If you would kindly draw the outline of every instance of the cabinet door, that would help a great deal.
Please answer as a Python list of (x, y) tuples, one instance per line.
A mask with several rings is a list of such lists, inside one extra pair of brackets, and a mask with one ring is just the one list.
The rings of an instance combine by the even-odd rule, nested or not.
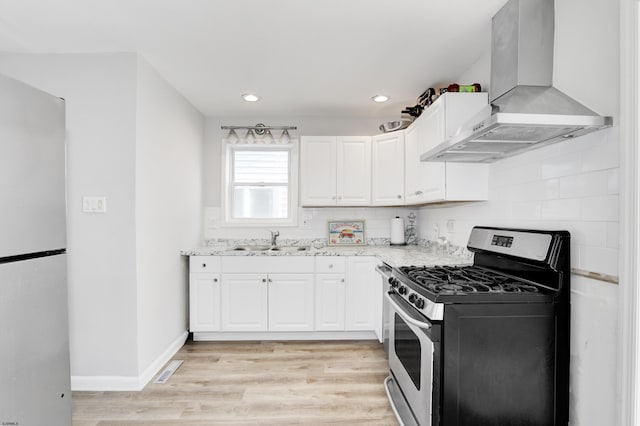
[(337, 137), (337, 205), (356, 205), (358, 206), (369, 205), (371, 201), (371, 137)]
[(405, 204), (414, 204), (418, 202), (420, 194), (418, 188), (419, 184), (418, 171), (420, 165), (418, 147), (419, 127), (415, 121), (405, 132)]
[(374, 136), (372, 140), (372, 205), (397, 205), (404, 204), (404, 132), (400, 131), (382, 135)]
[(375, 314), (378, 310), (377, 306), (383, 299), (378, 300), (378, 292), (379, 276), (375, 271), (376, 260), (374, 257), (362, 256), (354, 256), (348, 258), (347, 273), (345, 315), (345, 330), (375, 330)]
[(442, 96), (430, 106), (424, 110), (418, 119), (420, 122), (422, 129), (419, 139), (419, 153), (421, 154), (426, 152), (445, 140), (445, 96)]
[(345, 329), (345, 275), (341, 274), (317, 274), (315, 280), (315, 329), (322, 331), (337, 331)]
[(336, 159), (336, 137), (330, 136), (309, 136), (301, 138), (300, 179), (300, 201), (301, 205), (319, 206), (336, 205), (336, 172), (337, 168)]
[(420, 162), (420, 139), (430, 132), (426, 127), (430, 123), (421, 116), (405, 131), (405, 199), (407, 205), (425, 203), (431, 201), (438, 201), (444, 199), (446, 190), (445, 183), (445, 163)]
[(267, 331), (267, 297), (268, 287), (266, 274), (222, 274), (221, 291), (221, 306), (222, 318), (221, 329), (225, 331)]
[(191, 332), (220, 331), (220, 275), (212, 273), (191, 273), (189, 280), (189, 309), (190, 324), (189, 328)]
[(314, 295), (313, 274), (270, 274), (268, 277), (268, 303), (269, 331), (312, 331), (314, 328)]

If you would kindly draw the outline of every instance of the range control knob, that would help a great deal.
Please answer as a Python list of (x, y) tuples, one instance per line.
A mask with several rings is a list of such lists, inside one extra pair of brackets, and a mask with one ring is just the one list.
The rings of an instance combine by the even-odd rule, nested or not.
[(418, 298), (418, 296), (414, 302), (413, 302), (416, 307), (420, 309), (424, 308), (425, 304), (425, 302), (422, 298)]
[(389, 280), (389, 284), (390, 284), (392, 288), (397, 288), (399, 284), (399, 282), (396, 278), (390, 277)]
[(408, 299), (410, 303), (415, 303), (416, 300), (418, 296), (414, 293), (413, 293), (409, 295)]
[(407, 293), (407, 287), (403, 286), (399, 286), (398, 290), (399, 294), (404, 295)]

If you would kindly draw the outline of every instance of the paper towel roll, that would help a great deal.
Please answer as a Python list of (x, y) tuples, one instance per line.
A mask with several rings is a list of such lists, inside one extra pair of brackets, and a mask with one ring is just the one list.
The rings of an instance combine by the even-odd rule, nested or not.
[(392, 245), (398, 245), (405, 244), (404, 225), (404, 219), (397, 216), (391, 219), (391, 236), (390, 241)]

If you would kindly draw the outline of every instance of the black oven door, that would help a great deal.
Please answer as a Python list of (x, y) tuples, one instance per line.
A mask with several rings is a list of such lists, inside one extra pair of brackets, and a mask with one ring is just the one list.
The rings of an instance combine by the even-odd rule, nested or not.
[(386, 296), (389, 303), (390, 336), (389, 353), (389, 365), (393, 378), (401, 392), (391, 399), (403, 397), (404, 401), (390, 401), (395, 406), (401, 406), (408, 405), (416, 423), (420, 425), (435, 425), (439, 424), (440, 356), (440, 340), (441, 328), (439, 324), (431, 322), (413, 309), (407, 302), (391, 290)]

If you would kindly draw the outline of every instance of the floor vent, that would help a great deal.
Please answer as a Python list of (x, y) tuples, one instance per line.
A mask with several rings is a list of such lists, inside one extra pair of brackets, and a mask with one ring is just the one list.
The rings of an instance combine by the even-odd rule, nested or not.
[(156, 379), (153, 383), (162, 384), (166, 383), (168, 380), (175, 372), (180, 366), (183, 362), (183, 360), (172, 360), (168, 365)]

